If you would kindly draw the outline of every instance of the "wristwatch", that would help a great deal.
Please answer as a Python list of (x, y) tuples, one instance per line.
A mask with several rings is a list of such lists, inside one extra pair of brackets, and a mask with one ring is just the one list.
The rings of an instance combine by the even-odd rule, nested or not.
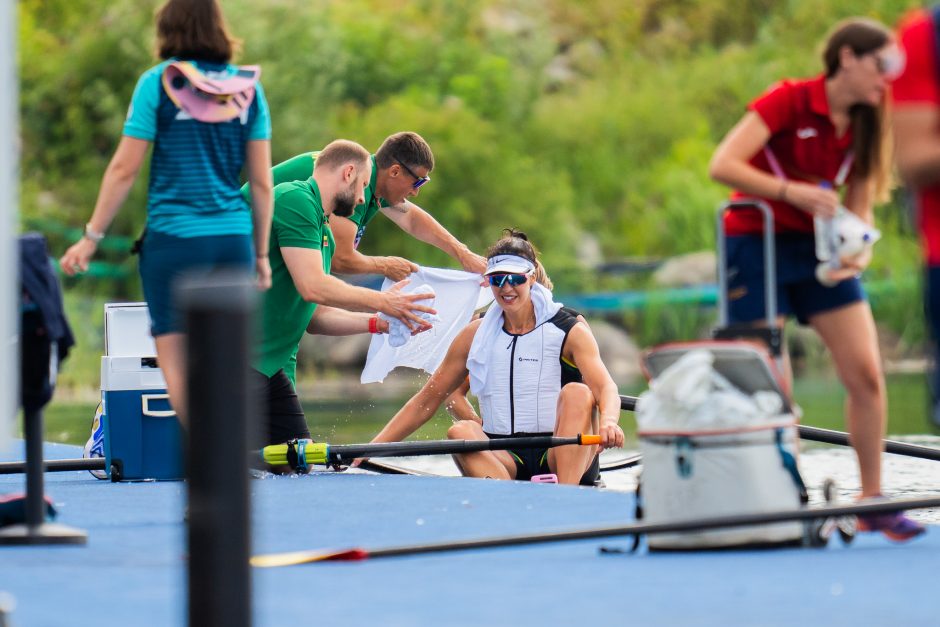
[(98, 243), (105, 238), (105, 234), (97, 232), (90, 228), (89, 224), (86, 224), (83, 231), (83, 237), (84, 237), (97, 244)]

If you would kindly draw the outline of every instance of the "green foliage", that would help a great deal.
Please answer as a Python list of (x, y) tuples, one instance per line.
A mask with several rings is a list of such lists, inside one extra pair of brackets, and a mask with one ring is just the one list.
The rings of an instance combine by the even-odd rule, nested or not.
[(70, 352), (59, 373), (58, 386), (65, 388), (80, 388), (97, 387), (100, 381), (100, 359), (104, 352), (104, 303), (114, 299), (102, 294), (84, 295), (73, 289), (67, 282), (64, 294), (64, 303), (76, 342), (76, 347)]
[[(797, 2), (700, 0), (276, 0), (264, 3), (228, 0), (223, 4), (231, 30), (245, 41), (239, 61), (259, 64), (274, 123), (273, 155), (276, 162), (340, 137), (352, 138), (373, 149), (391, 132), (415, 129), (431, 142), (437, 161), (432, 184), (423, 189), (418, 202), (474, 249), (480, 252), (508, 226), (525, 229), (543, 251), (546, 265), (559, 285), (587, 290), (604, 288), (609, 279), (586, 274), (580, 260), (596, 242), (605, 261), (638, 256), (665, 256), (713, 247), (713, 211), (728, 191), (708, 180), (707, 165), (715, 145), (742, 114), (745, 104), (777, 79), (818, 73), (820, 42), (834, 22), (860, 12), (892, 25), (905, 10), (920, 3), (907, 0)], [(93, 207), (102, 174), (120, 136), (125, 111), (138, 75), (152, 64), (153, 12), (157, 1), (22, 0), (18, 3), (22, 136), (22, 192), (24, 225), (42, 219), (80, 228)], [(917, 273), (917, 241), (897, 199), (877, 211), (884, 236), (869, 275), (873, 279), (890, 281)], [(406, 255), (421, 264), (454, 265), (446, 256), (429, 246), (418, 246), (380, 217), (362, 243), (366, 253)], [(894, 299), (884, 310), (906, 342), (922, 339), (916, 291), (910, 301)], [(111, 232), (134, 238), (144, 222), (146, 176), (141, 176)], [(99, 296), (141, 298), (134, 272), (124, 281), (95, 286), (89, 280), (72, 282), (68, 288)], [(130, 269), (135, 261), (114, 250), (101, 259)], [(70, 242), (65, 235), (49, 234), (55, 255)], [(656, 326), (658, 316), (652, 316), (640, 325)]]

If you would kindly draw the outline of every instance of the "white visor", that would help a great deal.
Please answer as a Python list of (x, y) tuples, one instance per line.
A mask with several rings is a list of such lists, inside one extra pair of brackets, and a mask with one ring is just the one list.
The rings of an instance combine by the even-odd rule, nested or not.
[(488, 259), (487, 266), (486, 275), (497, 274), (531, 274), (535, 269), (535, 265), (530, 261), (520, 256), (512, 255), (498, 255)]

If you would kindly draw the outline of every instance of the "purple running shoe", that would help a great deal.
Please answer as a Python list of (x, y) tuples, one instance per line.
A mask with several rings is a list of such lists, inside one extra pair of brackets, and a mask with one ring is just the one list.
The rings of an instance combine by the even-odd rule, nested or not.
[(864, 532), (880, 532), (890, 539), (897, 542), (904, 542), (924, 533), (926, 529), (924, 525), (909, 518), (902, 512), (891, 513), (862, 516), (858, 516), (858, 530)]

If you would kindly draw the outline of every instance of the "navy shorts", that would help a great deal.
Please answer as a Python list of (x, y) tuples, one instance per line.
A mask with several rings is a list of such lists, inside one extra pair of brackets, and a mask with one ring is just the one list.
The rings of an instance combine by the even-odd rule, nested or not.
[(934, 342), (940, 341), (940, 266), (928, 266), (926, 269), (926, 275), (924, 283), (925, 292), (924, 297), (928, 326), (931, 333), (931, 337)]
[[(818, 281), (815, 274), (818, 263), (815, 253), (815, 242), (812, 234), (790, 234), (776, 235), (777, 295), (778, 315), (794, 315), (800, 323), (805, 325), (813, 315), (833, 310), (866, 299), (859, 279), (854, 277), (840, 282), (832, 287), (826, 287)], [(757, 322), (765, 317), (765, 306), (763, 237), (759, 235), (727, 236), (728, 284), (728, 299), (730, 323)]]
[(183, 331), (182, 317), (173, 297), (174, 284), (181, 274), (204, 270), (208, 272), (225, 268), (237, 268), (252, 272), (255, 264), (251, 235), (228, 235), (181, 238), (148, 229), (140, 251), (139, 270), (152, 323), (151, 330), (153, 336)]
[(933, 362), (928, 374), (929, 389), (931, 406), (930, 413), (931, 418), (936, 428), (940, 428), (940, 266), (927, 266), (924, 284), (924, 294), (925, 312), (930, 334), (929, 338)]

